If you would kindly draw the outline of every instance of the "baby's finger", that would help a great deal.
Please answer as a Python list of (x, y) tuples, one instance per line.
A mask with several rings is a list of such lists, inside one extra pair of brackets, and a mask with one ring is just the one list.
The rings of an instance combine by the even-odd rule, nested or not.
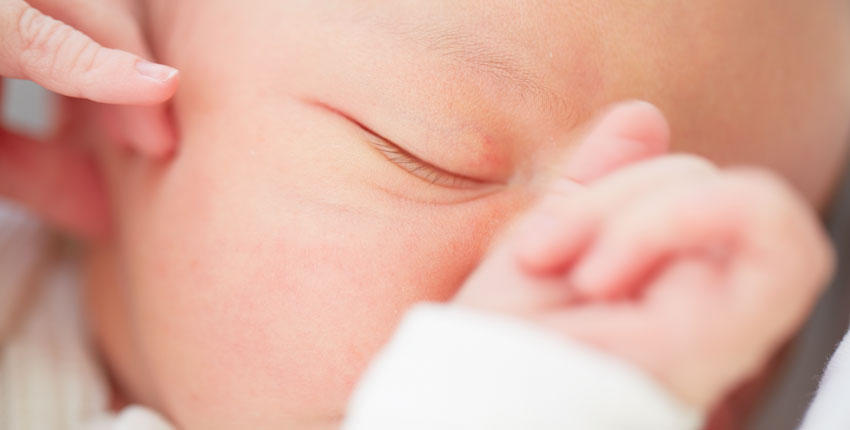
[[(640, 100), (616, 104), (600, 115), (587, 133), (580, 140), (577, 150), (571, 156), (557, 176), (549, 185), (535, 221), (527, 223), (528, 230), (522, 234), (524, 244), (520, 246), (520, 260), (526, 262), (529, 269), (536, 271), (548, 271), (562, 260), (547, 252), (545, 245), (537, 246), (536, 242), (556, 242), (546, 237), (557, 228), (557, 217), (551, 216), (549, 206), (557, 213), (564, 199), (582, 190), (584, 186), (629, 164), (666, 153), (669, 147), (670, 131), (667, 121), (662, 112), (652, 104)], [(540, 255), (534, 250), (542, 250)]]
[(719, 269), (731, 259), (738, 259), (737, 263), (765, 265), (773, 279), (784, 278), (778, 271), (793, 270), (802, 261), (810, 258), (799, 253), (795, 247), (807, 244), (816, 249), (820, 235), (815, 232), (816, 221), (814, 216), (804, 211), (805, 205), (792, 199), (790, 193), (768, 180), (758, 181), (751, 178), (728, 174), (699, 184), (686, 184), (655, 193), (624, 214), (611, 220), (586, 256), (577, 266), (571, 277), (572, 285), (587, 295), (608, 296), (628, 293), (645, 284), (654, 272), (679, 253), (697, 254), (708, 264), (717, 264)]
[(516, 236), (516, 255), (523, 268), (535, 273), (552, 273), (564, 270), (595, 237), (600, 227), (609, 217), (617, 215), (632, 202), (650, 192), (678, 183), (687, 182), (713, 174), (716, 170), (709, 162), (692, 156), (674, 155), (648, 161), (627, 167), (613, 175), (602, 179), (591, 187), (566, 199), (556, 194), (544, 197), (541, 201), (520, 224)]
[(563, 174), (566, 179), (582, 184), (589, 184), (627, 165), (664, 154), (668, 151), (670, 142), (670, 130), (668, 122), (661, 111), (652, 104), (642, 101), (630, 101), (617, 104), (608, 109), (592, 127), (590, 132), (583, 138), (577, 150), (571, 157)]
[(629, 101), (615, 104), (605, 110), (587, 127), (587, 131), (580, 133), (575, 150), (565, 160), (557, 161), (552, 167), (553, 180), (549, 181), (546, 193), (567, 196), (581, 189), (588, 184), (617, 170), (624, 166), (666, 153), (669, 147), (670, 131), (667, 121), (662, 112), (652, 104), (642, 101)]
[(149, 105), (163, 102), (172, 96), (177, 87), (177, 71), (170, 67), (149, 62), (127, 52), (105, 48), (75, 29), (42, 13), (21, 0), (0, 0), (0, 39), (3, 43), (0, 47), (0, 76), (32, 80), (53, 91), (67, 96), (84, 98), (99, 102), (124, 104)]
[[(728, 390), (742, 375), (742, 370), (753, 370), (763, 357), (765, 349), (755, 345), (763, 338), (765, 319), (752, 325), (748, 316), (734, 311), (716, 286), (714, 274), (697, 261), (686, 261), (664, 272), (648, 297), (638, 302), (590, 302), (584, 306), (544, 316), (543, 323), (568, 334), (572, 337), (623, 359), (643, 369), (664, 385), (682, 400), (700, 408), (708, 408)], [(754, 336), (754, 326), (760, 333)]]

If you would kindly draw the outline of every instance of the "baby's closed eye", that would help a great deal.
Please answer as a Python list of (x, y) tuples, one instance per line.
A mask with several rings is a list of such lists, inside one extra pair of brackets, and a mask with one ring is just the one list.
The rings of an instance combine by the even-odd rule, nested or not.
[[(444, 189), (445, 193), (460, 192), (473, 198), (490, 194), (505, 185), (508, 181), (490, 178), (484, 172), (473, 175), (459, 172), (426, 159), (428, 157), (415, 154), (405, 145), (397, 144), (346, 112), (322, 102), (307, 101), (307, 103), (340, 117), (356, 127), (358, 132), (368, 144), (388, 161), (397, 167), (396, 171), (417, 179), (417, 185), (409, 186), (397, 191), (408, 194), (407, 197), (416, 198), (410, 193), (416, 194), (415, 188), (421, 186)], [(441, 158), (437, 152), (443, 145), (431, 145), (427, 142), (419, 146), (424, 147), (432, 153), (431, 158)], [(404, 180), (391, 182), (408, 183)], [(471, 171), (476, 169), (467, 167)], [(395, 184), (386, 184), (391, 186)]]

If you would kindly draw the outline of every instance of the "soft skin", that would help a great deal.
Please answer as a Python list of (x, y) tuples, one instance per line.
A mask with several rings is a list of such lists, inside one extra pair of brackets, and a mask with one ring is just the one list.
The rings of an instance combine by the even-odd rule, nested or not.
[[(847, 2), (824, 0), (801, 2), (706, 0), (684, 2), (575, 0), (570, 2), (441, 0), (380, 2), (304, 1), (151, 0), (147, 32), (158, 60), (181, 69), (181, 87), (174, 101), (174, 116), (181, 135), (180, 150), (169, 162), (153, 163), (103, 144), (98, 157), (112, 200), (116, 234), (91, 245), (86, 256), (89, 316), (105, 361), (126, 400), (152, 405), (184, 429), (335, 428), (354, 382), (409, 305), (419, 300), (449, 300), (476, 264), (499, 228), (531, 200), (554, 162), (575, 151), (575, 137), (596, 110), (614, 101), (641, 97), (658, 105), (670, 118), (674, 150), (698, 153), (721, 164), (757, 164), (780, 172), (815, 205), (824, 206), (845, 155), (850, 107), (850, 13)], [(426, 181), (388, 160), (353, 119), (435, 166), (474, 181), (427, 173)], [(112, 109), (93, 106), (81, 120), (109, 127)]]
[(777, 177), (764, 169), (719, 169), (702, 158), (686, 155), (661, 155), (670, 138), (663, 115), (645, 103), (627, 103), (610, 108), (580, 143), (582, 149), (561, 168), (562, 174), (532, 208), (506, 233), (507, 238), (494, 247), (452, 300), (455, 305), (510, 315), (533, 323), (547, 331), (590, 344), (643, 369), (680, 400), (701, 412), (715, 406), (732, 388), (757, 374), (771, 355), (802, 322), (832, 271), (834, 256), (820, 221), (810, 206)]
[(700, 158), (668, 155), (626, 168), (579, 192), (546, 197), (511, 237), (493, 250), (460, 290), (454, 302), (459, 305), (522, 318), (564, 337), (590, 344), (645, 370), (680, 400), (703, 412), (716, 405), (733, 387), (757, 375), (773, 352), (799, 327), (832, 272), (832, 250), (814, 212), (774, 176), (758, 170), (717, 170)]

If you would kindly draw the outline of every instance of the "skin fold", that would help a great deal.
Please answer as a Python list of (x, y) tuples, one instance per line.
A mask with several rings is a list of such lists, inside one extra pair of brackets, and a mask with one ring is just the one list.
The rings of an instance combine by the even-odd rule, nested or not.
[[(611, 0), (537, 1), (296, 1), (152, 0), (146, 4), (146, 34), (157, 60), (180, 69), (182, 83), (173, 103), (174, 126), (181, 136), (179, 150), (169, 161), (146, 161), (114, 145), (97, 145), (97, 162), (109, 191), (115, 230), (107, 239), (89, 242), (85, 255), (88, 316), (104, 360), (124, 400), (151, 405), (183, 429), (334, 429), (359, 375), (411, 303), (452, 298), (502, 227), (533, 200), (553, 174), (553, 166), (578, 151), (575, 143), (597, 110), (615, 101), (637, 98), (655, 103), (670, 120), (673, 151), (696, 153), (721, 165), (752, 164), (778, 171), (816, 207), (825, 207), (844, 160), (850, 122), (850, 15), (846, 1), (713, 0), (624, 2)], [(115, 108), (84, 104), (75, 117), (93, 142), (108, 142)]]

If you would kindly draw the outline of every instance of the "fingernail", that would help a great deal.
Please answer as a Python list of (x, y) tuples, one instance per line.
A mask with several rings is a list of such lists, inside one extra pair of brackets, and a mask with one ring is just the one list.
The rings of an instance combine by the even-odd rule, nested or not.
[(138, 73), (146, 77), (162, 82), (166, 82), (175, 76), (178, 72), (177, 70), (171, 67), (143, 60), (139, 60), (135, 65)]

